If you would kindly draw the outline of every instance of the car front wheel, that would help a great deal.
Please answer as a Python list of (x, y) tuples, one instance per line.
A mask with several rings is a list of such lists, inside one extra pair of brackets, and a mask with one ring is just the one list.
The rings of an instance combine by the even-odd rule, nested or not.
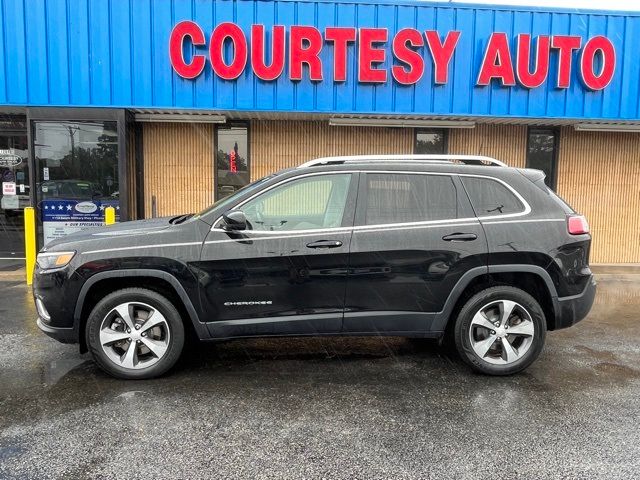
[(529, 294), (515, 287), (499, 286), (481, 291), (468, 300), (458, 315), (455, 327), (455, 341), (457, 349), (463, 360), (477, 371), (492, 375), (508, 375), (524, 370), (539, 356), (544, 344), (546, 332), (546, 323), (544, 313), (538, 302)]
[(113, 292), (97, 303), (87, 320), (86, 331), (86, 340), (89, 350), (97, 364), (106, 372), (115, 377), (126, 379), (144, 379), (156, 377), (163, 374), (175, 364), (181, 353), (184, 343), (184, 327), (177, 309), (167, 298), (153, 291), (137, 288), (130, 288)]

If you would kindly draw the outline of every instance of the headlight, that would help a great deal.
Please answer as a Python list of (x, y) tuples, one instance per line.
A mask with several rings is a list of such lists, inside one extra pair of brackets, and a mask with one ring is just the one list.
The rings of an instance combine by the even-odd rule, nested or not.
[(42, 253), (38, 254), (36, 261), (40, 269), (44, 270), (59, 269), (64, 267), (69, 264), (69, 263), (75, 255), (76, 251), (68, 251), (66, 252), (50, 252)]

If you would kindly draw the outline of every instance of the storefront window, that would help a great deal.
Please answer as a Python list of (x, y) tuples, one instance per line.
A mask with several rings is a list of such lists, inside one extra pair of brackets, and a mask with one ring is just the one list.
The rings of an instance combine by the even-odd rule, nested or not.
[(218, 127), (216, 133), (216, 168), (215, 172), (216, 190), (216, 201), (224, 198), (234, 193), (241, 188), (250, 183), (250, 177), (248, 147), (248, 128), (244, 125), (233, 125)]
[(102, 225), (104, 218), (104, 209), (108, 206), (116, 207), (116, 220), (119, 216), (118, 151), (117, 121), (99, 122), (34, 122), (34, 148), (36, 167), (38, 212), (42, 223), (42, 232), (45, 246), (51, 240), (89, 227)]
[(416, 130), (415, 154), (445, 154), (447, 151), (447, 130), (443, 129), (430, 129), (428, 130)]
[(2, 120), (0, 124), (0, 181), (2, 185), (2, 191), (0, 191), (0, 270), (19, 268), (24, 265), (24, 208), (30, 205), (30, 189), (26, 125), (24, 121), (12, 120)]
[(541, 170), (546, 174), (545, 184), (552, 189), (555, 189), (556, 183), (556, 169), (559, 139), (557, 130), (553, 129), (544, 129), (530, 128), (528, 134), (527, 168), (531, 168)]

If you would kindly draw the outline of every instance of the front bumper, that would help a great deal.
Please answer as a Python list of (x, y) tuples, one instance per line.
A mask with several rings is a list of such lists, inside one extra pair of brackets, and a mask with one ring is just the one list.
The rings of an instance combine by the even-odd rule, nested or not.
[(72, 274), (68, 268), (57, 271), (45, 273), (36, 266), (33, 281), (33, 295), (39, 317), (44, 326), (56, 329), (66, 329), (74, 327), (74, 313), (77, 301), (78, 291), (82, 282), (78, 275)]
[(594, 302), (597, 289), (597, 284), (593, 274), (583, 292), (575, 296), (558, 298), (554, 300), (555, 320), (555, 330), (567, 328), (577, 323), (585, 318), (591, 310)]
[(78, 343), (77, 333), (74, 328), (63, 328), (53, 327), (46, 324), (42, 319), (38, 317), (36, 322), (40, 330), (47, 335), (57, 340), (62, 343), (71, 344)]

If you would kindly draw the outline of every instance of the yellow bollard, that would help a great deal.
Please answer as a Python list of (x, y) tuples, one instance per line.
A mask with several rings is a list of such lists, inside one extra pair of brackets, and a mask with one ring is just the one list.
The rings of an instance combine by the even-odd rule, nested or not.
[(24, 210), (24, 221), (25, 243), (26, 271), (26, 279), (27, 285), (31, 285), (33, 281), (33, 274), (35, 266), (37, 252), (36, 249), (36, 234), (35, 213), (35, 209), (32, 207), (26, 207)]
[(111, 225), (115, 223), (115, 208), (110, 206), (105, 208), (105, 225)]

